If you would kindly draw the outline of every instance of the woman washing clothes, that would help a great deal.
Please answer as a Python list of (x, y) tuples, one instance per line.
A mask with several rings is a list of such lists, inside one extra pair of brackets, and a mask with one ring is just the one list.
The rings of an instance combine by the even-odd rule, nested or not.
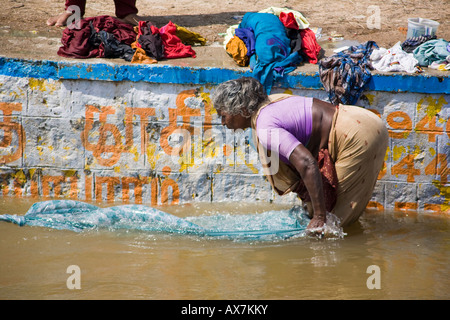
[(250, 77), (244, 77), (239, 79), (226, 81), (216, 88), (212, 98), (214, 106), (222, 120), (222, 124), (231, 129), (242, 129), (251, 128), (265, 174), (275, 191), (281, 195), (294, 191), (301, 198), (311, 218), (308, 226), (308, 230), (320, 230), (326, 222), (328, 211), (340, 218), (340, 227), (345, 227), (356, 221), (364, 211), (370, 199), (385, 157), (388, 141), (388, 132), (381, 119), (372, 112), (361, 107), (342, 105), (338, 106), (313, 98), (284, 94), (267, 95), (259, 81)]

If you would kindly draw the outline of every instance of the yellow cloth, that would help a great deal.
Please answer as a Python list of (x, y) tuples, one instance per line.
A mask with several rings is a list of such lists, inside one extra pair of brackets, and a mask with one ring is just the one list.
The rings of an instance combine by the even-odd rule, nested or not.
[(239, 37), (235, 36), (226, 44), (226, 51), (234, 60), (239, 66), (247, 66), (249, 63), (249, 58), (247, 55), (247, 48), (245, 44)]
[(237, 24), (229, 27), (226, 31), (224, 38), (223, 45), (225, 49), (227, 44), (235, 35), (235, 30), (240, 26)]
[(179, 26), (175, 24), (176, 28), (176, 36), (181, 40), (183, 44), (192, 45), (194, 45), (199, 44), (203, 46), (206, 45), (207, 40), (198, 33), (189, 30), (184, 27)]
[(132, 58), (131, 63), (151, 64), (157, 63), (157, 60), (150, 57), (146, 54), (145, 50), (141, 48), (136, 46), (136, 41), (131, 44), (131, 48), (136, 49), (136, 50)]
[[(181, 40), (183, 44), (192, 45), (197, 44), (206, 45), (207, 40), (199, 34), (191, 31), (183, 27), (176, 25), (176, 36)], [(132, 58), (131, 63), (153, 64), (159, 62), (153, 58), (148, 56), (142, 48), (137, 47), (136, 41), (131, 44), (132, 49), (136, 49), (135, 53)], [(137, 34), (139, 31), (139, 27), (135, 25), (134, 30)]]

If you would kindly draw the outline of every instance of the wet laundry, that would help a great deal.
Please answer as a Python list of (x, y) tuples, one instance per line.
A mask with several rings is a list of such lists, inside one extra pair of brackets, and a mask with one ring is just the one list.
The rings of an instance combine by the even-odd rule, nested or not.
[(235, 36), (242, 40), (244, 43), (247, 49), (247, 56), (252, 56), (255, 52), (255, 43), (256, 41), (254, 32), (252, 28), (237, 28), (235, 31)]
[(247, 47), (243, 41), (239, 38), (239, 37), (235, 36), (226, 44), (226, 51), (233, 59), (239, 66), (244, 66), (242, 67), (248, 66), (249, 63), (249, 59)]
[(61, 41), (63, 46), (59, 48), (57, 54), (64, 57), (75, 58), (122, 58), (133, 63), (155, 63), (159, 60), (188, 57), (196, 57), (195, 51), (181, 40), (180, 35), (187, 43), (206, 44), (206, 39), (202, 37), (198, 34), (190, 31), (171, 22), (159, 29), (154, 26), (148, 21), (140, 21), (139, 26), (135, 28), (130, 25), (110, 16), (100, 16), (96, 17), (81, 19), (79, 24), (80, 28), (66, 28), (63, 32)]
[(135, 46), (135, 43), (133, 43), (131, 47), (135, 49), (135, 52), (132, 58), (131, 63), (146, 64), (153, 64), (158, 62), (157, 60), (152, 58), (147, 55), (144, 49), (140, 48)]
[(282, 13), (285, 14), (292, 13), (299, 28), (300, 29), (304, 29), (309, 28), (310, 24), (307, 19), (303, 16), (303, 14), (295, 10), (283, 7), (282, 8), (278, 7), (269, 7), (258, 12), (261, 13), (268, 13), (273, 14), (279, 17)]
[(319, 61), (319, 76), (322, 84), (327, 92), (330, 102), (336, 105), (341, 104), (354, 105), (359, 98), (362, 92), (371, 79), (371, 70), (373, 70), (370, 60), (370, 56), (374, 49), (378, 49), (378, 45), (372, 40), (358, 46), (353, 46), (330, 57), (324, 58)]
[(412, 53), (416, 48), (427, 41), (431, 40), (436, 39), (436, 35), (424, 35), (422, 36), (409, 38), (404, 41), (401, 45), (401, 47), (404, 51), (408, 53)]
[(143, 49), (146, 54), (153, 59), (160, 60), (164, 58), (164, 52), (163, 41), (160, 33), (158, 29), (150, 23), (146, 21), (140, 21), (138, 25), (138, 31), (137, 38), (136, 44), (135, 42), (136, 47)]
[(415, 56), (411, 53), (408, 53), (403, 50), (399, 41), (393, 47), (389, 49), (383, 48), (374, 49), (370, 57), (371, 62), (374, 69), (384, 72), (400, 72), (415, 73), (420, 71), (417, 67), (419, 61), (413, 57)]
[(291, 12), (280, 12), (279, 17), (280, 20), (286, 28), (293, 29), (299, 29), (299, 26), (297, 22), (293, 13)]
[(81, 19), (79, 23), (80, 28), (79, 29), (67, 27), (63, 32), (61, 41), (63, 46), (59, 48), (57, 54), (64, 57), (75, 58), (89, 58), (104, 57), (104, 51), (102, 48), (102, 44), (98, 45), (89, 40), (92, 33), (92, 28), (94, 28), (97, 32), (104, 31), (113, 35), (118, 41), (127, 45), (131, 45), (136, 40), (136, 35), (131, 25), (124, 23), (117, 19), (109, 16), (98, 16), (89, 18)]
[(302, 41), (302, 53), (306, 58), (309, 62), (309, 63), (316, 64), (318, 63), (318, 59), (321, 51), (321, 47), (320, 46), (317, 42), (315, 34), (311, 29), (307, 28), (307, 29), (300, 30), (300, 34)]
[(312, 30), (308, 28), (300, 29), (298, 25), (297, 20), (292, 12), (281, 12), (279, 15), (280, 22), (281, 20), (284, 26), (285, 26), (287, 35), (291, 42), (290, 44), (292, 52), (298, 51), (309, 63), (317, 64), (321, 48), (316, 39), (316, 35)]
[(434, 40), (430, 40), (422, 44), (416, 48), (413, 52), (414, 56), (418, 61), (420, 66), (428, 66), (435, 62), (439, 63), (447, 61), (447, 57), (449, 57), (450, 53), (447, 49), (449, 42), (443, 39), (438, 39)]
[(99, 54), (105, 58), (121, 58), (127, 61), (131, 61), (135, 52), (130, 45), (128, 45), (117, 40), (112, 33), (109, 33), (104, 30), (97, 32), (93, 26), (92, 22), (90, 23), (91, 31), (91, 35), (88, 42), (94, 46), (101, 48)]
[[(309, 23), (300, 12), (285, 8), (270, 7), (259, 12), (249, 12), (244, 15), (240, 24), (229, 27), (225, 35), (224, 46), (227, 52), (239, 66), (249, 66), (252, 71), (254, 77), (258, 79), (269, 93), (274, 81), (280, 79), (293, 70), (302, 62), (317, 63), (321, 48), (317, 42), (315, 34), (309, 27)], [(247, 47), (246, 55), (251, 59), (244, 58), (242, 43)], [(236, 37), (243, 41), (241, 43)]]
[(299, 29), (287, 28), (286, 27), (286, 32), (287, 36), (290, 40), (290, 47), (292, 52), (297, 52), (301, 53), (302, 49), (302, 38)]
[(176, 28), (176, 36), (181, 40), (183, 44), (190, 45), (202, 45), (202, 46), (206, 45), (207, 41), (207, 39), (202, 36), (198, 33), (191, 31), (184, 27), (175, 24)]
[[(78, 232), (98, 230), (102, 229), (111, 231), (130, 230), (194, 236), (245, 241), (257, 241), (285, 239), (295, 236), (301, 236), (305, 231), (310, 219), (304, 210), (300, 207), (294, 207), (288, 210), (269, 211), (252, 215), (236, 215), (232, 218), (221, 215), (196, 216), (181, 218), (149, 206), (139, 205), (124, 205), (102, 208), (85, 202), (70, 200), (51, 200), (34, 203), (25, 215), (0, 214), (0, 221), (10, 222), (22, 227), (27, 226), (41, 227)], [(342, 229), (335, 223), (336, 231), (343, 235)], [(334, 219), (331, 215), (328, 219)]]
[(440, 63), (434, 62), (430, 65), (427, 67), (441, 71), (450, 71), (450, 58), (448, 59), (447, 59), (449, 63)]
[(191, 57), (195, 58), (196, 54), (190, 45), (185, 45), (177, 35), (177, 26), (170, 21), (169, 23), (159, 29), (163, 42), (164, 50), (164, 54), (165, 58), (170, 59), (178, 58)]
[(238, 28), (252, 28), (255, 35), (255, 54), (251, 55), (249, 65), (253, 72), (253, 76), (259, 80), (263, 85), (268, 93), (270, 93), (274, 80), (281, 78), (286, 74), (294, 70), (302, 60), (301, 56), (297, 52), (291, 53), (290, 45), (290, 41), (286, 34), (284, 25), (276, 15), (265, 13), (254, 13), (250, 12), (245, 14)]

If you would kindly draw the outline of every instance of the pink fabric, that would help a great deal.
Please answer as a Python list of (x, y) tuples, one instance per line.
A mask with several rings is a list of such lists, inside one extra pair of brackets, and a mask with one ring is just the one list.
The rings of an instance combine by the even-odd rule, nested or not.
[(279, 153), (281, 160), (289, 164), (289, 158), (293, 150), (300, 144), (307, 145), (311, 136), (312, 128), (312, 106), (313, 98), (297, 96), (293, 96), (271, 104), (261, 110), (257, 119), (256, 127), (257, 129), (256, 133), (261, 144), (268, 150)]
[(177, 27), (170, 20), (169, 23), (161, 28), (159, 31), (164, 44), (164, 48), (165, 58), (176, 58), (191, 57), (195, 58), (196, 54), (194, 50), (188, 45), (183, 44), (180, 38), (176, 36)]

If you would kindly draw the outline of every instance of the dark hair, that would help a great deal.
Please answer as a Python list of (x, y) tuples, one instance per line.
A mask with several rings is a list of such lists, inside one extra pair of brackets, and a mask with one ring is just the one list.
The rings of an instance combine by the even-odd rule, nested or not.
[(226, 81), (217, 86), (212, 96), (212, 101), (215, 109), (220, 112), (223, 111), (231, 115), (235, 115), (240, 114), (245, 117), (250, 118), (252, 114), (258, 110), (262, 103), (268, 100), (268, 96), (262, 84), (256, 79), (252, 77), (243, 77), (237, 79)]

